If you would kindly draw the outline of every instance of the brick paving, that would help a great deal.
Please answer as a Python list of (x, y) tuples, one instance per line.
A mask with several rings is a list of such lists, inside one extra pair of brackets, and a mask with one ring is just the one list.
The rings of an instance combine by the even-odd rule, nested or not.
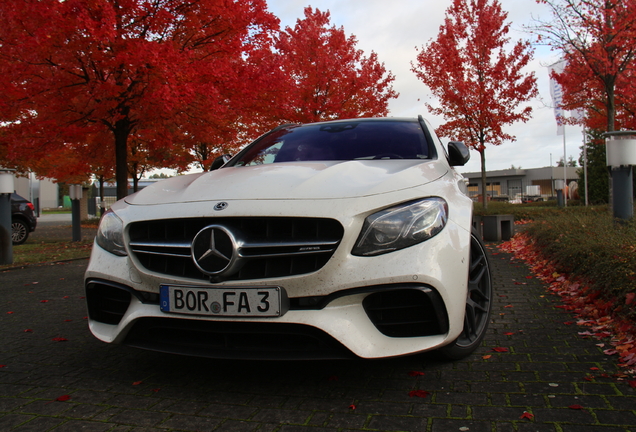
[[(636, 431), (636, 390), (610, 376), (618, 371), (615, 358), (604, 355), (596, 339), (581, 339), (578, 326), (562, 324), (573, 317), (555, 307), (557, 298), (547, 294), (539, 281), (525, 278), (529, 275), (527, 268), (489, 245), (494, 273), (495, 291), (492, 321), (482, 347), (471, 358), (455, 362), (439, 362), (431, 354), (375, 361), (268, 362), (211, 360), (156, 353), (102, 343), (91, 336), (86, 326), (82, 281), (86, 260), (0, 272), (0, 366), (0, 426), (0, 431), (222, 431), (317, 432), (353, 431), (592, 432)], [(425, 398), (408, 396), (413, 389), (429, 392)], [(424, 371), (424, 376), (409, 376), (410, 371)], [(508, 352), (493, 352), (493, 347), (506, 347)], [(71, 399), (56, 401), (67, 394)]]

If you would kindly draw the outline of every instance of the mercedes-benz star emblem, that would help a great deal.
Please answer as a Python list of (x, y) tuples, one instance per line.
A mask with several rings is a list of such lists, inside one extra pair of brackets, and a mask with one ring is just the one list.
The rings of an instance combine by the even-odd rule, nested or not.
[(214, 206), (214, 210), (216, 211), (220, 211), (225, 209), (227, 208), (229, 204), (226, 202), (219, 202)]
[(198, 232), (194, 238), (191, 247), (192, 255), (195, 265), (203, 272), (210, 275), (217, 275), (230, 268), (235, 260), (236, 254), (236, 243), (231, 233), (224, 227), (217, 225), (210, 225)]

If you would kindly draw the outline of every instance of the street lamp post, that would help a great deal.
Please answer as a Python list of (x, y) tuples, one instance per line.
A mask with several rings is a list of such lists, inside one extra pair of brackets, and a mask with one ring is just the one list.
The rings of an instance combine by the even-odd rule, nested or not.
[(0, 264), (4, 265), (13, 263), (12, 225), (11, 220), (11, 195), (14, 191), (14, 179), (13, 170), (9, 169), (0, 168)]
[(81, 241), (81, 224), (80, 205), (80, 201), (82, 197), (82, 185), (69, 185), (69, 196), (71, 200), (72, 220), (72, 242)]
[(564, 207), (564, 195), (565, 181), (561, 179), (556, 179), (554, 183), (555, 183), (556, 194), (557, 198), (557, 203), (559, 207)]
[(612, 204), (613, 214), (615, 218), (625, 220), (632, 219), (634, 214), (633, 201), (633, 185), (632, 181), (633, 171), (632, 165), (636, 165), (636, 131), (619, 131), (617, 132), (609, 132), (604, 134), (606, 141), (606, 153), (607, 165), (611, 173), (612, 199)]

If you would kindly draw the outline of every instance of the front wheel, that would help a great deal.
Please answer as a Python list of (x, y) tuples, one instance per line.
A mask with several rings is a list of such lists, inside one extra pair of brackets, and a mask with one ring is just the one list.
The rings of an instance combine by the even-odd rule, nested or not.
[(17, 220), (12, 221), (12, 241), (13, 245), (20, 245), (24, 243), (27, 239), (29, 234), (29, 230), (27, 226), (24, 222)]
[(458, 360), (466, 357), (475, 351), (485, 336), (488, 325), (492, 302), (492, 280), (488, 258), (482, 241), (474, 230), (471, 235), (470, 254), (470, 262), (468, 276), (468, 288), (463, 330), (459, 337), (452, 343), (437, 350), (442, 357), (451, 360)]

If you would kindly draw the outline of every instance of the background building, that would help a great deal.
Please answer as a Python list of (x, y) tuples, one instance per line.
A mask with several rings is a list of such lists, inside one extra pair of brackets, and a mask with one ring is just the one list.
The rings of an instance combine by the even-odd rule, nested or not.
[[(564, 180), (564, 167), (545, 167), (530, 169), (511, 169), (486, 172), (487, 182), (486, 193), (492, 199), (522, 199), (527, 196), (534, 197), (541, 196), (544, 200), (557, 195), (554, 186), (555, 180)], [(468, 189), (470, 196), (476, 198), (482, 195), (481, 172), (462, 173), (469, 181)], [(566, 167), (567, 185), (572, 181), (578, 181), (578, 173), (579, 167)]]

